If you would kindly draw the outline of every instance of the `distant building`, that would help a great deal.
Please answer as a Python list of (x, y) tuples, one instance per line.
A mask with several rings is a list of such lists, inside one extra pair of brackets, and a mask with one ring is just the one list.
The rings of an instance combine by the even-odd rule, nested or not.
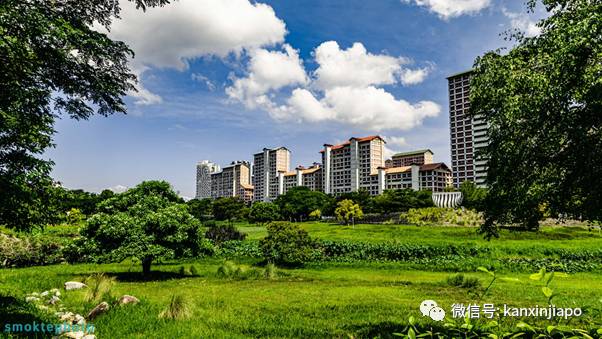
[(433, 163), (433, 152), (427, 148), (426, 150), (420, 150), (408, 152), (398, 153), (392, 156), (392, 159), (385, 161), (385, 167), (389, 168), (394, 167), (411, 166), (409, 165), (415, 164), (420, 165)]
[(207, 160), (203, 160), (197, 164), (196, 171), (196, 192), (195, 199), (202, 199), (211, 198), (211, 174), (221, 171), (219, 166)]
[(452, 171), (443, 163), (429, 163), (429, 164), (405, 166), (398, 167), (384, 168), (379, 169), (379, 181), (383, 187), (378, 188), (381, 191), (385, 189), (400, 189), (429, 190), (435, 192), (440, 192), (445, 190), (445, 188), (452, 185)]
[(453, 175), (453, 183), (455, 187), (459, 187), (463, 181), (472, 181), (479, 186), (486, 186), (487, 162), (485, 159), (477, 159), (477, 154), (480, 149), (488, 145), (487, 131), (488, 127), (487, 123), (482, 116), (476, 116), (470, 119), (467, 115), (470, 108), (470, 78), (473, 71), (469, 71), (453, 75), (447, 78), (449, 91), (451, 154)]
[(249, 162), (243, 161), (236, 161), (225, 167), (219, 172), (211, 174), (211, 198), (230, 197), (236, 197), (249, 202), (252, 195), (253, 188), (250, 183), (251, 179), (250, 165)]
[(311, 167), (307, 168), (300, 166), (296, 168), (294, 172), (279, 172), (278, 178), (279, 178), (279, 194), (285, 194), (290, 188), (300, 186), (308, 187), (310, 190), (317, 191), (322, 191), (322, 181), (323, 173), (321, 164), (314, 163)]
[(284, 147), (278, 147), (280, 148), (270, 149), (265, 148), (262, 152), (254, 154), (253, 177), (254, 194), (253, 201), (272, 201), (278, 196), (280, 188), (279, 187), (278, 172), (289, 172), (290, 164), (290, 151)]

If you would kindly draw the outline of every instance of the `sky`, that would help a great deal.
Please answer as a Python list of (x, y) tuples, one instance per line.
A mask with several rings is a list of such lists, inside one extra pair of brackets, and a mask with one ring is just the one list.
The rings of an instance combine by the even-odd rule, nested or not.
[(68, 188), (99, 192), (107, 188), (120, 191), (146, 180), (167, 180), (184, 197), (195, 197), (195, 163), (206, 159), (224, 166), (235, 160), (251, 161), (252, 155), (267, 147), (284, 146), (291, 150), (291, 167), (318, 162), (323, 143), (335, 144), (351, 138), (379, 134), (387, 140), (387, 154), (426, 148), (434, 152), (435, 161), (450, 163), (449, 126), (446, 76), (470, 69), (476, 57), (488, 51), (509, 46), (500, 34), (510, 29), (518, 29), (529, 35), (538, 35), (536, 20), (542, 16), (542, 12), (528, 13), (522, 0), (268, 0), (255, 2), (247, 0), (180, 0), (161, 8), (138, 11), (128, 2), (122, 0), (122, 17), (111, 25), (109, 36), (127, 43), (136, 54), (129, 66), (139, 78), (138, 91), (125, 97), (128, 113), (77, 121), (64, 118), (56, 123), (55, 147), (45, 155), (55, 162), (53, 177)]

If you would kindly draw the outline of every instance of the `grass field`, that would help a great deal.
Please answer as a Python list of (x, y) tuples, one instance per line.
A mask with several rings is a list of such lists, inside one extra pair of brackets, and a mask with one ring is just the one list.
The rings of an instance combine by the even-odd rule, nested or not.
[[(45, 313), (34, 310), (23, 302), (27, 293), (59, 287), (67, 280), (81, 280), (93, 273), (104, 272), (118, 280), (110, 292), (114, 297), (129, 293), (141, 299), (141, 304), (116, 307), (94, 321), (99, 338), (238, 337), (314, 337), (318, 338), (331, 337), (389, 337), (404, 326), (412, 315), (421, 323), (436, 326), (435, 322), (421, 315), (418, 306), (423, 299), (434, 299), (448, 312), (454, 303), (476, 303), (485, 288), (471, 289), (452, 286), (445, 281), (454, 273), (447, 271), (433, 271), (427, 267), (411, 269), (403, 262), (360, 262), (342, 263), (326, 262), (309, 264), (300, 269), (278, 269), (279, 276), (271, 280), (222, 278), (216, 272), (225, 259), (207, 258), (192, 261), (154, 265), (151, 279), (142, 279), (139, 266), (131, 263), (96, 265), (60, 265), (19, 269), (4, 269), (0, 271), (0, 306), (4, 305), (4, 319), (44, 319)], [(578, 228), (547, 227), (538, 233), (517, 233), (503, 232), (501, 238), (487, 242), (472, 228), (358, 225), (354, 228), (306, 222), (303, 226), (313, 237), (331, 240), (349, 240), (369, 242), (393, 242), (417, 244), (450, 244), (488, 246), (496, 249), (495, 254), (509, 256), (529, 250), (543, 254), (541, 248), (601, 249), (602, 239), (598, 233)], [(588, 327), (602, 319), (602, 272), (586, 271), (555, 279), (550, 285), (558, 295), (554, 300), (555, 305), (566, 307), (582, 307), (584, 316), (570, 320), (569, 326)], [(518, 306), (548, 305), (541, 289), (541, 282), (529, 280), (529, 272), (509, 272), (500, 273), (505, 279), (498, 279), (480, 302)], [(167, 320), (157, 317), (175, 294), (185, 296), (192, 314), (187, 319)], [(84, 291), (63, 292), (63, 304), (68, 310), (84, 314), (97, 303), (84, 301)], [(247, 241), (255, 241), (265, 236), (265, 228), (242, 224), (238, 227), (249, 236)], [(185, 277), (177, 273), (181, 265), (195, 265), (199, 276)], [(492, 278), (486, 273), (475, 272), (464, 275), (480, 279), (481, 286), (486, 286)], [(514, 327), (520, 320), (515, 318), (498, 318), (503, 329)], [(251, 270), (259, 260), (247, 258), (231, 258)], [(531, 324), (549, 325), (550, 321), (523, 319)], [(10, 302), (14, 303), (12, 308), (5, 306)]]

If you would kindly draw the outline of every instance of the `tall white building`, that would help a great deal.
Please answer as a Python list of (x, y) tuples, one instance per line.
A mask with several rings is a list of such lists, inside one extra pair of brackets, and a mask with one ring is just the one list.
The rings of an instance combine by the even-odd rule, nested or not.
[(253, 180), (254, 192), (253, 201), (273, 201), (279, 194), (279, 172), (289, 172), (290, 164), (290, 152), (285, 146), (272, 149), (264, 148), (262, 152), (254, 154), (253, 175)]
[(216, 173), (220, 171), (220, 166), (207, 160), (203, 160), (197, 164), (196, 177), (196, 199), (202, 199), (211, 198), (211, 174)]

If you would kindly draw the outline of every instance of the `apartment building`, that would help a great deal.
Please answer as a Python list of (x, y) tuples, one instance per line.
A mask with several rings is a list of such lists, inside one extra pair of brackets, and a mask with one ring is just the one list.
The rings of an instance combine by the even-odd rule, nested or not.
[(251, 184), (251, 174), (249, 162), (243, 161), (236, 161), (225, 167), (219, 172), (213, 173), (211, 175), (211, 198), (230, 197), (237, 197), (246, 201), (250, 201), (252, 196), (253, 187)]
[(272, 149), (264, 148), (262, 152), (256, 153), (253, 157), (254, 161), (253, 170), (253, 182), (254, 190), (253, 201), (273, 201), (278, 195), (280, 190), (278, 173), (281, 172), (288, 173), (290, 166), (290, 151), (284, 147), (280, 147)]
[(294, 172), (279, 172), (279, 195), (284, 194), (293, 187), (302, 186), (307, 187), (311, 190), (318, 191), (322, 191), (322, 167), (320, 164), (314, 163), (311, 167), (307, 168), (300, 166), (296, 168)]
[(470, 108), (470, 79), (472, 71), (465, 72), (453, 75), (447, 78), (449, 93), (451, 154), (453, 175), (453, 185), (458, 188), (461, 183), (468, 180), (474, 182), (479, 186), (486, 186), (487, 164), (487, 160), (478, 157), (479, 150), (488, 145), (487, 128), (487, 123), (482, 116), (476, 116), (472, 118), (467, 116)]
[(207, 160), (203, 160), (197, 164), (196, 171), (196, 192), (195, 199), (202, 199), (211, 198), (211, 174), (218, 172), (221, 170), (219, 165), (213, 163)]
[(384, 139), (379, 136), (371, 136), (362, 138), (351, 138), (346, 142), (337, 145), (325, 144), (322, 151), (323, 175), (323, 189), (325, 193), (337, 195), (348, 192), (357, 191), (363, 189), (374, 195), (378, 195), (378, 169), (385, 166), (384, 155), (384, 147), (385, 143)]
[(429, 190), (435, 192), (441, 192), (453, 184), (452, 171), (443, 163), (431, 163), (421, 165), (415, 164), (407, 166), (384, 168), (379, 169), (379, 181), (382, 186), (378, 188), (381, 192), (386, 189), (400, 189)]
[(397, 167), (410, 166), (414, 164), (420, 165), (433, 163), (433, 152), (428, 149), (424, 150), (420, 150), (400, 153), (398, 153), (392, 156), (392, 158), (385, 161), (385, 167), (389, 168), (393, 167)]

